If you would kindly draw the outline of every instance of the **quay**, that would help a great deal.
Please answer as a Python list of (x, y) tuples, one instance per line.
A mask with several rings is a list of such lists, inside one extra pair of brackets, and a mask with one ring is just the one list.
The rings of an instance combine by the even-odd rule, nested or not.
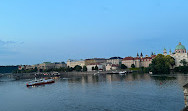
[[(50, 72), (43, 72), (39, 73), (35, 72), (31, 73), (16, 73), (4, 74), (0, 74), (0, 77), (5, 76), (11, 77), (17, 79), (15, 80), (24, 79), (28, 79), (37, 77), (41, 78), (39, 77), (53, 77), (60, 76), (60, 77), (64, 75), (91, 75), (98, 74), (102, 75), (109, 74), (117, 74), (119, 73), (114, 73), (111, 71), (95, 71), (79, 72), (74, 71), (72, 72), (59, 72), (58, 75), (54, 75), (49, 73)], [(127, 70), (128, 73), (131, 73), (131, 71)], [(122, 70), (118, 70), (115, 72), (119, 72)]]

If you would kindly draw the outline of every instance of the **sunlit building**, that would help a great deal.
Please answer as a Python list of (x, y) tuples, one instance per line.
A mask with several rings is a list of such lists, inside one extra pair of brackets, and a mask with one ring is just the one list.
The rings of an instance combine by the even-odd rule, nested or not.
[(143, 56), (142, 52), (139, 57), (139, 54), (137, 54), (137, 57), (126, 57), (122, 60), (122, 64), (123, 64), (129, 68), (131, 68), (131, 67), (134, 63), (134, 66), (138, 68), (141, 67), (149, 67), (149, 64), (151, 64), (153, 57), (154, 59), (156, 55), (154, 54), (150, 55), (152, 56), (150, 58), (147, 54), (144, 58)]
[[(175, 50), (176, 51), (172, 53), (171, 49), (169, 52), (169, 55), (175, 59), (175, 66), (182, 66), (183, 64), (182, 65), (181, 60), (184, 60), (188, 62), (188, 54), (184, 45), (181, 44), (181, 42), (176, 46)], [(164, 56), (165, 55), (167, 55), (167, 51), (165, 48), (163, 51)]]
[(84, 60), (70, 60), (70, 58), (67, 62), (67, 67), (72, 67), (73, 68), (77, 65), (81, 66), (82, 67), (86, 65)]

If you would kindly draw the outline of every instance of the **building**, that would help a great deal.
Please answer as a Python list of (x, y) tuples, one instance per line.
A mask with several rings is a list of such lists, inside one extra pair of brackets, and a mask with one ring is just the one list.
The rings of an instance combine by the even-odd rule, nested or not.
[(87, 67), (87, 71), (94, 71), (92, 69), (96, 67), (97, 65), (98, 69), (98, 70), (103, 71), (106, 69), (105, 65), (103, 64), (98, 63), (94, 63), (86, 66)]
[(118, 65), (121, 65), (122, 63), (123, 58), (119, 57), (112, 57), (108, 59), (107, 58), (107, 63)]
[[(126, 57), (122, 60), (122, 64), (123, 64), (129, 68), (131, 68), (131, 65), (135, 63), (134, 58), (132, 57)], [(136, 65), (135, 64), (135, 66), (136, 66)]]
[(131, 68), (132, 64), (136, 65), (134, 66), (138, 68), (141, 67), (149, 67), (149, 64), (151, 64), (153, 57), (154, 59), (156, 55), (153, 54), (153, 52), (150, 58), (147, 54), (144, 58), (142, 52), (139, 57), (139, 54), (137, 54), (137, 57), (126, 57), (122, 60), (122, 64), (123, 64), (129, 68)]
[(90, 59), (87, 59), (85, 60), (85, 64), (86, 66), (91, 64), (95, 64), (106, 63), (107, 60), (104, 58), (94, 58)]
[(54, 65), (55, 63), (55, 68), (58, 68), (67, 67), (67, 64), (64, 62), (55, 62)]
[(82, 67), (86, 65), (84, 60), (70, 60), (70, 58), (67, 62), (67, 67), (72, 67), (73, 68), (77, 65), (81, 66)]
[(118, 70), (119, 66), (120, 65), (114, 64), (107, 64), (106, 67), (106, 71), (114, 70)]
[(19, 67), (18, 65), (18, 70), (20, 70), (24, 69), (25, 70), (26, 69), (26, 65), (20, 65)]
[(55, 68), (55, 64), (50, 62), (44, 62), (44, 63), (37, 65), (38, 69), (43, 69), (43, 70)]
[(23, 65), (18, 67), (19, 70), (23, 70), (22, 69), (26, 70), (35, 69), (35, 68), (45, 70), (49, 69), (56, 68), (66, 67), (66, 64), (63, 62), (57, 62), (53, 63), (49, 62), (45, 62), (41, 64), (31, 65)]
[[(184, 65), (181, 63), (181, 60), (184, 60), (188, 62), (188, 54), (184, 45), (180, 44), (182, 43), (180, 41), (179, 44), (176, 46), (175, 51), (173, 54), (171, 50), (169, 51), (169, 55), (175, 59), (175, 65), (176, 67)], [(165, 48), (163, 51), (163, 55), (167, 55), (167, 51)]]

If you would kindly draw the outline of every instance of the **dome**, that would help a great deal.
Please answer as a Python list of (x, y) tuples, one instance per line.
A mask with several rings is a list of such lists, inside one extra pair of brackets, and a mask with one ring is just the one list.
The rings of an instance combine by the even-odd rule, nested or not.
[(176, 46), (175, 50), (179, 50), (183, 49), (186, 50), (185, 46), (182, 45), (180, 41), (179, 45)]

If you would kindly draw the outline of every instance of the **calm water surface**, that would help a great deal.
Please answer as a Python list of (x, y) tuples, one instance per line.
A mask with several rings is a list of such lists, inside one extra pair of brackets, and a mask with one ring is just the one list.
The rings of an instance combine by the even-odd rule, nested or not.
[(60, 78), (56, 78), (56, 83), (37, 87), (31, 87), (27, 88), (26, 83), (30, 79), (19, 80), (15, 80), (11, 78), (0, 78), (0, 111), (180, 111), (184, 106), (184, 101), (182, 87), (184, 84), (188, 82), (188, 76), (184, 75), (178, 75), (167, 77), (159, 77), (161, 76), (152, 77), (147, 74), (130, 74), (126, 76), (114, 75), (103, 75), (95, 76), (91, 75), (85, 76), (67, 76)]

